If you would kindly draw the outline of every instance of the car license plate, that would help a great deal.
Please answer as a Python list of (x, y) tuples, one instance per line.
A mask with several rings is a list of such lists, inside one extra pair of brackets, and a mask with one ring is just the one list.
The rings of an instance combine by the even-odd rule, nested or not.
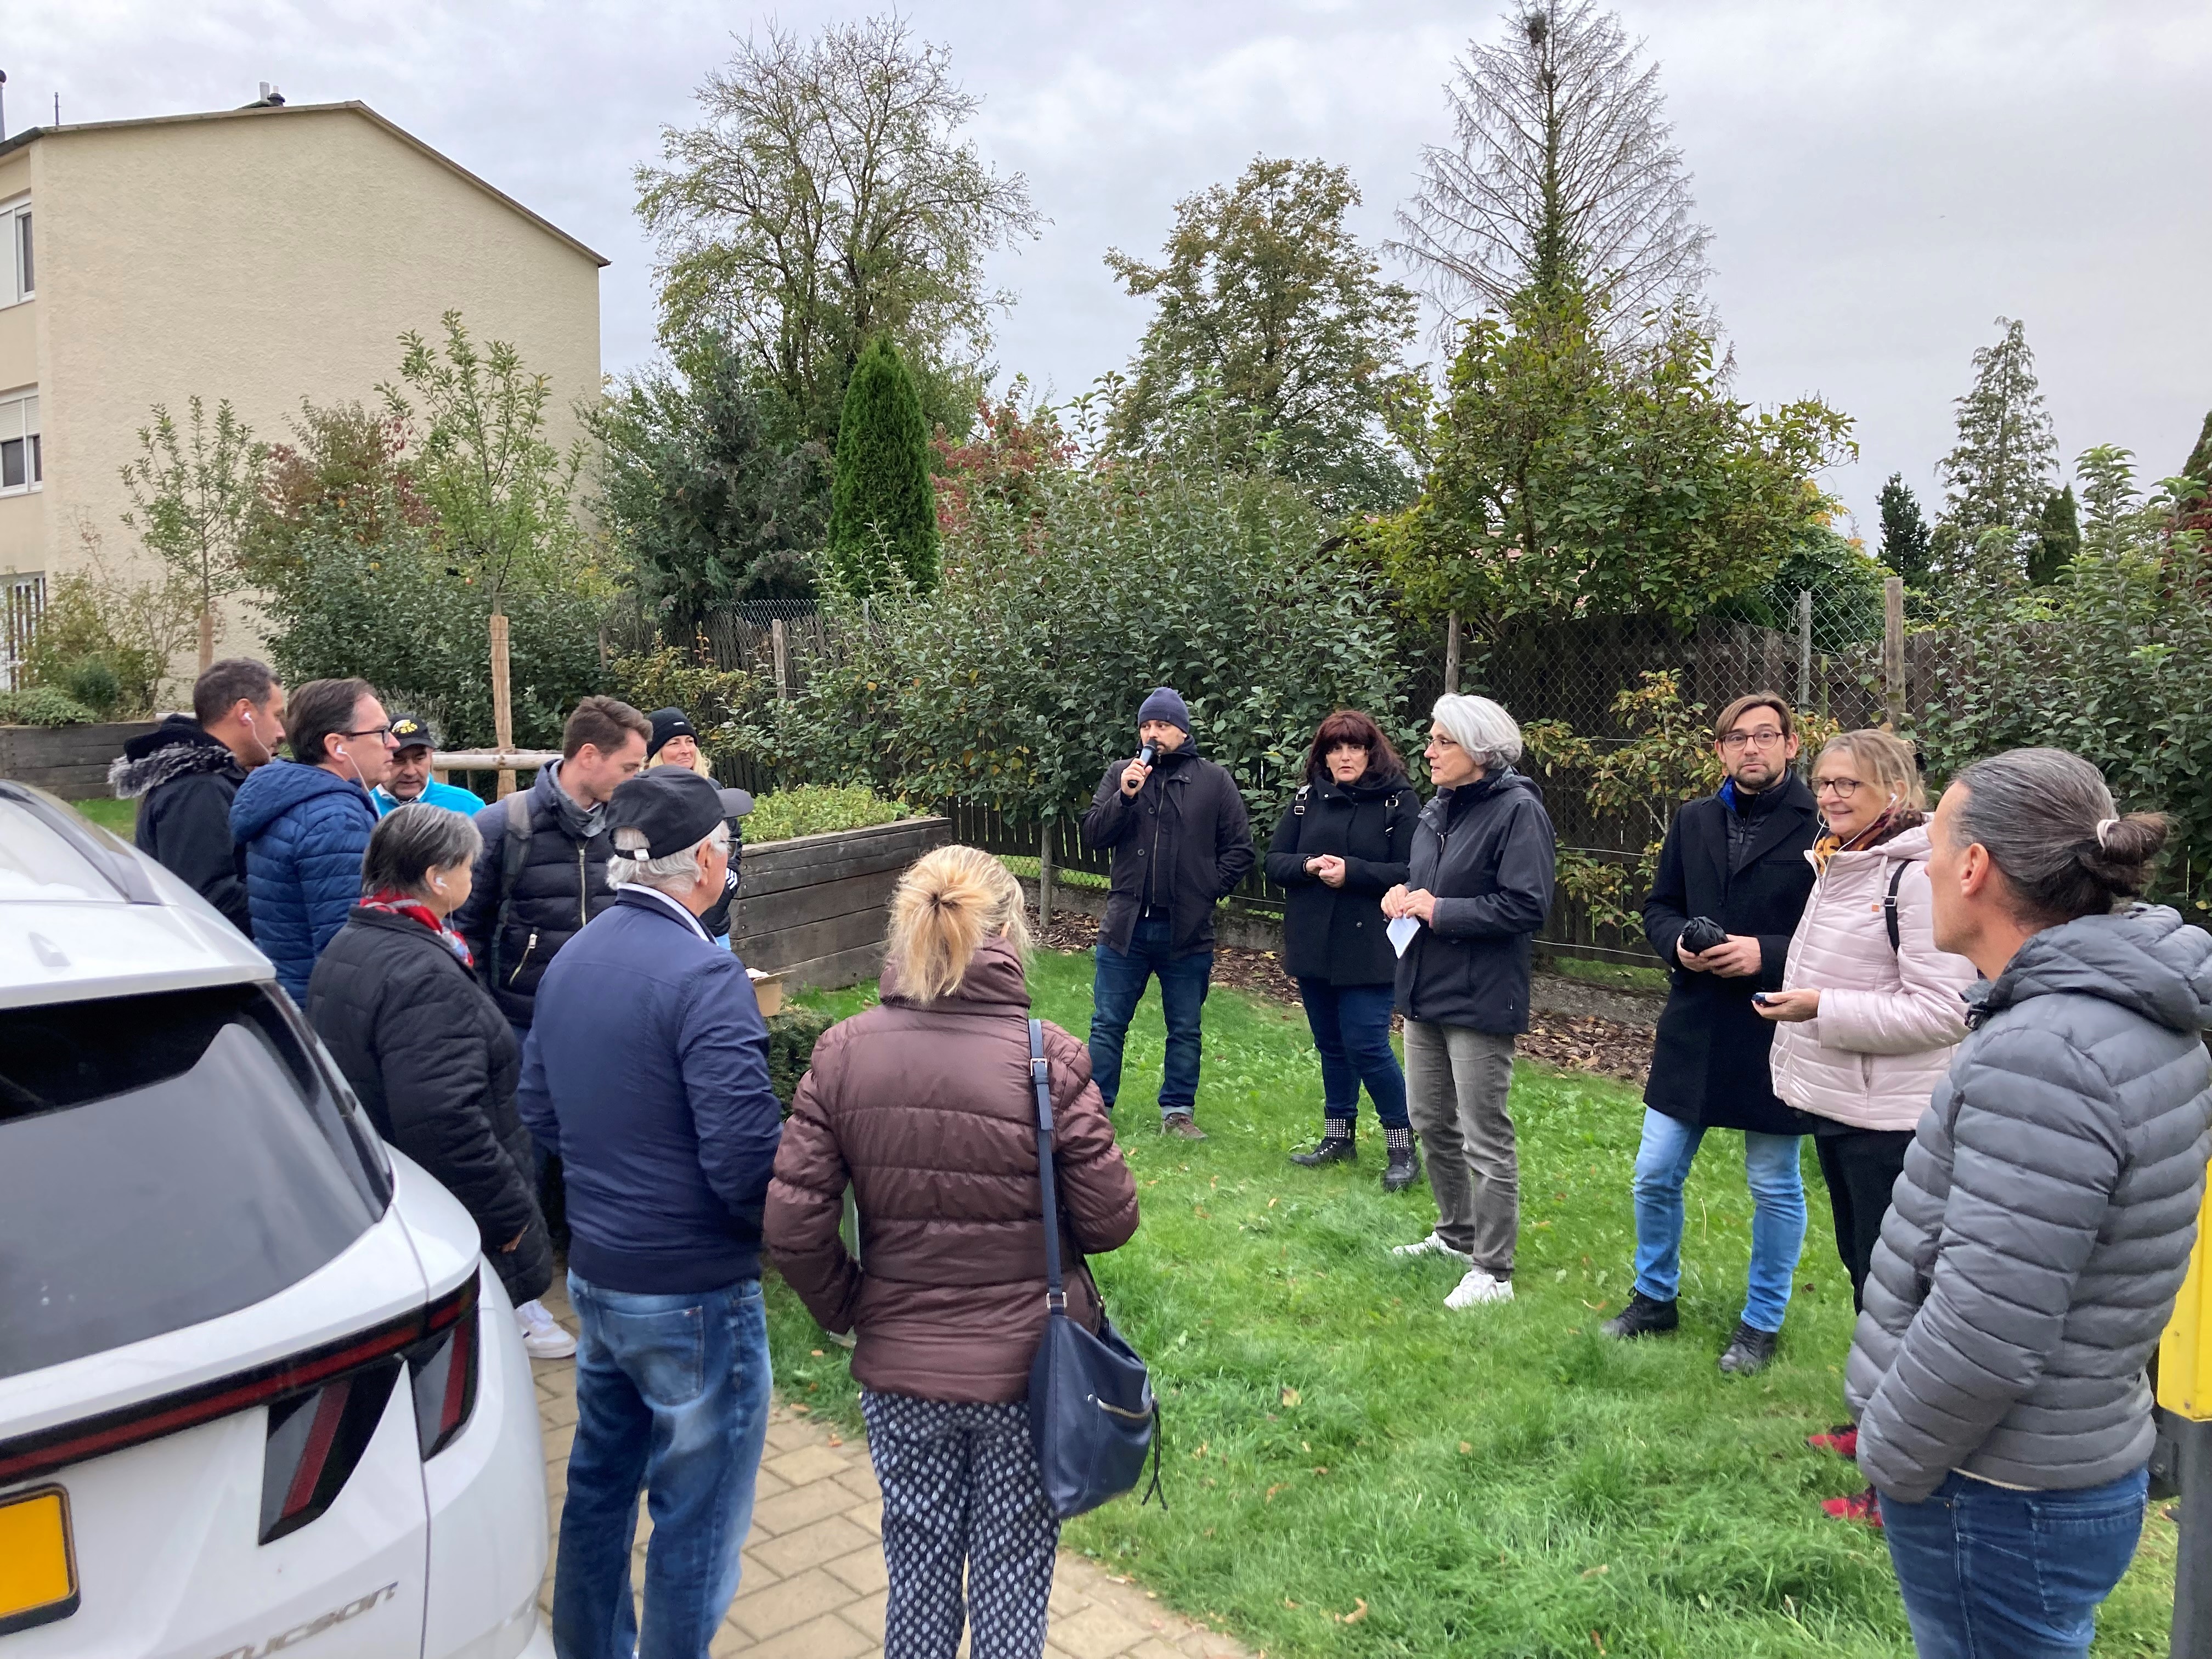
[(79, 1597), (66, 1492), (57, 1485), (0, 1499), (0, 1637), (66, 1617), (78, 1609)]

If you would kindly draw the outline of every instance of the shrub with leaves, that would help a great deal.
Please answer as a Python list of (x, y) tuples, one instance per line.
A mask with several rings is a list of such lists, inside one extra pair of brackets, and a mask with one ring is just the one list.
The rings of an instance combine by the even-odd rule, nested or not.
[(614, 658), (606, 672), (611, 692), (645, 712), (673, 706), (685, 711), (697, 732), (700, 746), (710, 755), (740, 746), (745, 722), (762, 689), (755, 676), (718, 668), (702, 638), (688, 653), (665, 644), (647, 652)]
[(886, 799), (866, 787), (815, 785), (781, 790), (758, 797), (754, 811), (742, 821), (744, 842), (748, 845), (872, 827), (896, 821), (910, 815), (907, 807), (898, 801)]
[(37, 686), (17, 691), (0, 693), (0, 725), (33, 726), (51, 727), (94, 722), (97, 717), (94, 713), (56, 687)]
[(1162, 453), (1123, 463), (1037, 470), (1018, 496), (972, 496), (937, 592), (876, 596), (867, 619), (842, 617), (839, 659), (816, 665), (800, 697), (775, 708), (756, 739), (765, 757), (801, 779), (872, 781), (882, 791), (915, 801), (969, 800), (1026, 816), (1079, 811), (1109, 759), (1134, 752), (1136, 708), (1153, 685), (1175, 685), (1190, 705), (1200, 750), (1231, 769), (1255, 812), (1272, 814), (1295, 781), (1298, 759), (1317, 721), (1338, 706), (1362, 707), (1401, 734), (1407, 728), (1389, 599), (1376, 572), (1329, 538), (1313, 506), (1285, 481), (1225, 465), (1203, 424), (1179, 428)]

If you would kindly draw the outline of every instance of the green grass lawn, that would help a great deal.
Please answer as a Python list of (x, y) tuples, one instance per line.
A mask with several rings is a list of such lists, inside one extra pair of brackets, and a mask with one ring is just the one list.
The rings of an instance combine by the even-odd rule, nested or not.
[[(1120, 1128), (1141, 1194), (1144, 1223), (1131, 1245), (1093, 1264), (1115, 1320), (1152, 1364), (1165, 1409), (1169, 1510), (1121, 1499), (1068, 1527), (1066, 1540), (1273, 1656), (1909, 1656), (1911, 1644), (1879, 1535), (1820, 1516), (1816, 1501), (1856, 1489), (1851, 1468), (1805, 1449), (1802, 1436), (1842, 1419), (1839, 1373), (1851, 1327), (1848, 1283), (1832, 1249), (1817, 1170), (1806, 1160), (1812, 1224), (1779, 1361), (1757, 1379), (1723, 1379), (1714, 1363), (1740, 1309), (1748, 1233), (1740, 1148), (1719, 1134), (1692, 1177), (1680, 1333), (1634, 1345), (1609, 1343), (1595, 1328), (1626, 1296), (1632, 1229), (1627, 1188), (1642, 1109), (1633, 1091), (1607, 1081), (1520, 1067), (1512, 1097), (1522, 1158), (1523, 1228), (1513, 1305), (1452, 1315), (1440, 1305), (1457, 1274), (1444, 1263), (1395, 1264), (1385, 1248), (1423, 1235), (1434, 1216), (1425, 1187), (1391, 1199), (1379, 1192), (1380, 1137), (1365, 1138), (1358, 1170), (1295, 1170), (1284, 1156), (1318, 1132), (1319, 1075), (1299, 1013), (1218, 990), (1209, 1003), (1200, 1120), (1213, 1138), (1199, 1146), (1160, 1139), (1152, 1103), (1163, 1047), (1156, 994), (1133, 1027)], [(2165, 1654), (2175, 1530), (2154, 1509), (2136, 1566), (2106, 1607), (2099, 1656)], [(845, 1358), (779, 1285), (771, 1305), (776, 1373), (787, 1396), (843, 1423), (857, 1419)], [(1040, 1012), (1080, 1035), (1088, 1030), (1090, 959), (1042, 953), (1033, 972)], [(855, 990), (819, 1000), (842, 1015), (870, 994)]]
[(71, 805), (88, 819), (128, 841), (134, 833), (137, 801), (111, 799), (96, 799), (71, 802)]

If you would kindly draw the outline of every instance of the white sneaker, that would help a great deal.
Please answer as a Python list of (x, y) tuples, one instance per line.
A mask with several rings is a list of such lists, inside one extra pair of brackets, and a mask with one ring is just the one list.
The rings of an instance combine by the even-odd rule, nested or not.
[(1413, 1258), (1431, 1255), (1443, 1255), (1462, 1261), (1472, 1261), (1471, 1253), (1459, 1250), (1449, 1245), (1433, 1230), (1426, 1237), (1415, 1243), (1393, 1247), (1389, 1254), (1399, 1258)]
[(1469, 1269), (1455, 1289), (1446, 1297), (1443, 1304), (1447, 1309), (1457, 1310), (1481, 1304), (1513, 1301), (1513, 1288), (1510, 1280), (1499, 1280), (1481, 1267), (1476, 1267)]
[(514, 1310), (526, 1352), (532, 1359), (553, 1360), (570, 1358), (576, 1351), (576, 1340), (559, 1325), (540, 1302), (532, 1299)]

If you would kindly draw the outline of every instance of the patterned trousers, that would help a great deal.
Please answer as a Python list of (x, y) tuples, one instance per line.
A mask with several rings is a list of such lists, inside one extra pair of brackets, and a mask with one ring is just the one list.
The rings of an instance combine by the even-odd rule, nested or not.
[(1060, 1524), (1046, 1507), (1024, 1404), (942, 1403), (884, 1393), (864, 1392), (861, 1401), (876, 1476), (884, 1493), (883, 1540), (889, 1577), (884, 1659), (955, 1659), (964, 1623), (972, 1622), (972, 1659), (1036, 1659), (1042, 1654)]

